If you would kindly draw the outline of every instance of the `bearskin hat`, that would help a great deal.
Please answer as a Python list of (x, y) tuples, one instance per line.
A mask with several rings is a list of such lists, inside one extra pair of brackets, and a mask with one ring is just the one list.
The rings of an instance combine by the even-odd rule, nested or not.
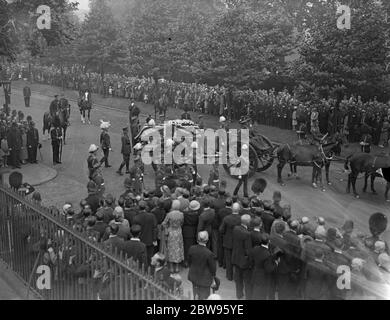
[(264, 192), (265, 188), (266, 188), (267, 184), (266, 180), (261, 178), (257, 178), (252, 185), (251, 190), (256, 194)]
[(174, 190), (177, 186), (177, 182), (176, 184), (175, 180), (171, 179), (167, 179), (165, 182), (165, 185), (169, 187), (168, 188), (171, 190)]
[(23, 177), (22, 173), (15, 171), (16, 172), (12, 172), (9, 176), (9, 184), (11, 188), (18, 190), (22, 185)]
[(378, 236), (384, 232), (386, 230), (387, 226), (387, 217), (382, 213), (377, 212), (377, 213), (372, 214), (369, 219), (369, 225), (370, 231), (373, 236)]

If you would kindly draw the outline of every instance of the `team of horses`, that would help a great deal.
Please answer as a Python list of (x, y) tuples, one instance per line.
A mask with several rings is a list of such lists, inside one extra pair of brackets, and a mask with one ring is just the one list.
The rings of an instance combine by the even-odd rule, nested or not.
[[(329, 137), (326, 141), (327, 135), (317, 144), (307, 144), (297, 143), (292, 145), (288, 144), (283, 144), (276, 149), (276, 156), (278, 160), (277, 170), (278, 174), (278, 183), (285, 185), (282, 176), (282, 171), (287, 162), (290, 166), (291, 173), (289, 175), (298, 179), (297, 170), (297, 166), (312, 167), (312, 184), (314, 188), (318, 187), (317, 183), (319, 182), (322, 190), (326, 191), (322, 182), (322, 170), (325, 166), (326, 178), (327, 185), (332, 185), (329, 176), (331, 162), (340, 160), (341, 147), (346, 143), (345, 137), (339, 136)], [(346, 191), (349, 194), (352, 186), (353, 193), (356, 198), (360, 197), (356, 189), (356, 182), (359, 174), (364, 174), (364, 183), (363, 192), (367, 191), (369, 177), (371, 180), (371, 190), (373, 194), (377, 194), (374, 184), (377, 177), (382, 177), (386, 181), (385, 198), (389, 202), (388, 194), (390, 190), (390, 155), (385, 153), (377, 154), (372, 154), (357, 152), (347, 156), (345, 160), (344, 168), (348, 174), (348, 181)], [(334, 159), (336, 155), (338, 159)]]

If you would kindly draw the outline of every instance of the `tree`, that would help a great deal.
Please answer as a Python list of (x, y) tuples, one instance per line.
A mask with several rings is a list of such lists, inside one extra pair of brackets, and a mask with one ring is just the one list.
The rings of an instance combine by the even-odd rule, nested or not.
[(104, 76), (107, 69), (120, 66), (121, 59), (125, 57), (125, 53), (124, 46), (119, 28), (110, 9), (104, 0), (96, 0), (91, 1), (90, 10), (82, 26), (80, 34), (81, 34), (80, 38), (77, 42), (77, 52), (80, 61), (84, 64), (87, 69), (100, 72), (101, 80), (104, 84)]
[[(47, 47), (68, 43), (72, 40), (72, 36), (74, 26), (69, 18), (69, 14), (77, 8), (77, 3), (66, 0), (15, 0), (6, 4), (4, 9), (4, 0), (1, 0), (4, 10), (8, 15), (8, 27), (12, 26), (8, 33), (8, 43), (12, 44), (8, 58), (15, 58), (15, 54), (27, 50), (34, 56), (42, 54), (43, 50)], [(37, 20), (40, 16), (36, 9), (41, 5), (46, 5), (50, 8), (51, 24), (50, 29), (38, 29)]]
[(15, 60), (15, 51), (14, 44), (11, 40), (15, 37), (12, 34), (12, 26), (10, 12), (6, 0), (0, 0), (0, 56), (6, 57), (11, 60)]
[(135, 2), (133, 13), (129, 16), (126, 29), (127, 33), (127, 41), (129, 50), (128, 71), (134, 74), (145, 75), (157, 74), (161, 76), (173, 79), (180, 80), (186, 75), (190, 75), (191, 71), (190, 66), (192, 55), (195, 49), (199, 39), (203, 37), (206, 27), (213, 19), (216, 13), (216, 9), (211, 0), (201, 0), (197, 1), (187, 0), (166, 0), (162, 1), (156, 0), (139, 0)]
[(250, 3), (242, 3), (220, 14), (214, 23), (208, 28), (205, 38), (199, 43), (199, 47), (193, 68), (202, 80), (211, 84), (227, 84), (242, 87), (257, 87), (271, 76), (283, 74), (286, 67), (285, 58), (292, 50), (294, 37), (292, 25), (278, 9), (269, 5), (261, 6), (254, 6)]
[(388, 52), (386, 44), (389, 28), (385, 18), (386, 11), (382, 3), (375, 0), (350, 0), (349, 4), (352, 10), (352, 25), (351, 29), (342, 30), (338, 29), (336, 12), (338, 1), (321, 2), (311, 10), (311, 20), (304, 38), (300, 44), (300, 59), (293, 64), (292, 74), (300, 82), (304, 95), (308, 96), (313, 94), (320, 97), (326, 97), (336, 92), (349, 95), (353, 94), (360, 95), (365, 99), (369, 99), (375, 96), (382, 99), (386, 99), (386, 81), (388, 74), (386, 70), (386, 56)]

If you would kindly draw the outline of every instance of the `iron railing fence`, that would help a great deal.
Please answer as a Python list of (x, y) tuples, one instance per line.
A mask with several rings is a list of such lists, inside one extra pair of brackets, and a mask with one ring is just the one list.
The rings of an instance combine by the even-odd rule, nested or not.
[(98, 299), (111, 300), (178, 300), (182, 298), (179, 290), (170, 291), (157, 282), (150, 269), (142, 268), (122, 253), (94, 241), (88, 231), (75, 230), (72, 224), (61, 214), (35, 203), (4, 185), (0, 185), (0, 257), (28, 286), (26, 293), (27, 299), (32, 289), (43, 299), (62, 300), (94, 300)]

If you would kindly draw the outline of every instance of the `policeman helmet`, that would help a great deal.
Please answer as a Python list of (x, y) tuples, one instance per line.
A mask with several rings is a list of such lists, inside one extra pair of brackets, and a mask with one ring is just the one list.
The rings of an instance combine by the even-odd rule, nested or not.
[(141, 143), (137, 143), (134, 147), (135, 150), (141, 150), (142, 148), (142, 144)]
[(95, 144), (91, 144), (89, 148), (89, 153), (97, 152), (96, 151), (100, 148), (95, 145)]

